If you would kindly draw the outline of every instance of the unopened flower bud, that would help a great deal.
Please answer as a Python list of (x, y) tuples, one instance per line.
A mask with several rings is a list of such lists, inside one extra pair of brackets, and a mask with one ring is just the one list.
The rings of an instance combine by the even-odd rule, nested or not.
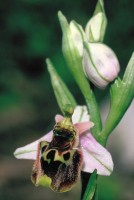
[(93, 84), (102, 89), (104, 89), (108, 84), (108, 83), (113, 81), (117, 76), (119, 72), (120, 68), (118, 60), (114, 52), (107, 46), (103, 44), (99, 43), (90, 43), (84, 42), (84, 46), (83, 61), (83, 68), (86, 75)]
[(80, 25), (76, 22), (74, 20), (72, 21), (71, 21), (69, 26), (70, 26), (71, 33), (72, 37), (72, 41), (79, 52), (80, 56), (84, 55), (83, 54), (83, 41), (87, 41), (84, 31), (81, 25)]
[(59, 19), (63, 33), (62, 47), (63, 53), (69, 63), (72, 56), (74, 57), (72, 58), (77, 60), (77, 59), (82, 57), (83, 53), (83, 40), (85, 40), (84, 37), (85, 37), (84, 32), (81, 25), (80, 25), (74, 21), (71, 21), (70, 24), (67, 22), (67, 20), (63, 14), (59, 11), (58, 14)]
[(102, 42), (104, 37), (107, 24), (107, 19), (105, 13), (103, 2), (102, 0), (98, 0), (98, 2), (96, 6), (95, 11), (93, 16), (89, 21), (86, 26), (85, 30), (87, 38), (89, 42)]

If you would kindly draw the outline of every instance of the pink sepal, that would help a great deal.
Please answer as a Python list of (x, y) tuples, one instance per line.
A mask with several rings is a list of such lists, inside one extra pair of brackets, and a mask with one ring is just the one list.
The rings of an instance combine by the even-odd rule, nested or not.
[(98, 143), (92, 135), (92, 134), (88, 132), (80, 136), (80, 147), (82, 151), (83, 155), (83, 167), (82, 171), (88, 172), (91, 173), (96, 169), (97, 170), (97, 174), (104, 175), (110, 175), (113, 170), (113, 163), (111, 155), (102, 145)]

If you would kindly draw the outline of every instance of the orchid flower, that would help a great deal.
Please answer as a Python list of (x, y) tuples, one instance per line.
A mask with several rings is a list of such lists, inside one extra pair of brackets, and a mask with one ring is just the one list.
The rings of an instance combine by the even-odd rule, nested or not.
[[(98, 143), (89, 131), (89, 130), (94, 124), (90, 121), (86, 106), (77, 106), (74, 111), (72, 118), (72, 122), (67, 118), (60, 115), (56, 115), (55, 118), (56, 124), (53, 131), (52, 130), (44, 136), (36, 141), (29, 144), (23, 147), (18, 148), (14, 153), (15, 157), (19, 159), (30, 159), (35, 161), (33, 168), (32, 177), (32, 182), (36, 185), (48, 186), (52, 189), (57, 192), (64, 192), (70, 189), (76, 182), (79, 176), (81, 171), (92, 173), (96, 168), (97, 174), (104, 175), (110, 175), (113, 169), (113, 162), (110, 153), (102, 146)], [(70, 143), (69, 149), (62, 151), (67, 147), (67, 143), (63, 145), (63, 140), (62, 143), (56, 140), (59, 136), (55, 138), (59, 133), (56, 128), (63, 125), (63, 123), (65, 128), (64, 131), (68, 132), (67, 134), (73, 133), (76, 131), (78, 134), (74, 140), (69, 139)], [(45, 147), (48, 148), (48, 153), (43, 155)], [(41, 163), (49, 162), (47, 164), (47, 169), (42, 168), (46, 166), (46, 164)], [(61, 145), (65, 147), (60, 151)], [(53, 149), (57, 144), (57, 150)], [(63, 126), (62, 129), (62, 134), (64, 134), (63, 130)], [(50, 145), (49, 148), (45, 146)], [(59, 162), (61, 164), (54, 164)], [(53, 164), (54, 166), (51, 165), (51, 161)], [(41, 146), (40, 150), (39, 148), (40, 144)], [(56, 170), (56, 165), (58, 167)], [(49, 167), (51, 168), (49, 172)], [(63, 135), (59, 135), (63, 137)]]

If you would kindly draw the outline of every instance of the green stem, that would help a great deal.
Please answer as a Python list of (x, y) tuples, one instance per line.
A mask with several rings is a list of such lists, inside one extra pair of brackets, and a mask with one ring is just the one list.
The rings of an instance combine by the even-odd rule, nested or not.
[(84, 99), (85, 97), (86, 102), (90, 115), (91, 121), (93, 121), (95, 125), (94, 126), (91, 130), (94, 137), (97, 138), (101, 131), (102, 127), (101, 121), (100, 114), (97, 102), (96, 101), (94, 94), (90, 87), (88, 81), (87, 84), (85, 79), (85, 81), (82, 82), (86, 84), (81, 84), (80, 86), (79, 81), (76, 82), (78, 83), (82, 93), (83, 93)]
[(90, 116), (91, 120), (95, 124), (91, 131), (92, 131), (93, 134), (95, 138), (96, 138), (101, 131), (102, 126), (100, 114), (98, 106), (94, 95), (87, 80), (83, 71), (82, 64), (82, 58), (80, 55), (72, 37), (71, 31), (68, 23), (66, 19), (62, 13), (58, 11), (58, 15), (62, 30), (63, 34), (62, 43), (62, 51), (68, 66), (72, 74), (82, 93), (86, 101)]

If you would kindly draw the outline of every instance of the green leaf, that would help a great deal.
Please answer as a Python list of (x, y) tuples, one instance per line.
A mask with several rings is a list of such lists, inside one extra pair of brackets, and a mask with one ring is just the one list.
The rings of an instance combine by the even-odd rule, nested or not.
[(133, 53), (131, 58), (126, 69), (124, 76), (122, 80), (118, 78), (111, 87), (110, 94), (111, 100), (110, 111), (107, 118), (104, 129), (100, 135), (100, 137), (99, 142), (100, 140), (102, 144), (105, 144), (109, 135), (112, 131), (117, 125), (120, 121), (131, 103), (134, 97), (134, 53)]
[(84, 195), (83, 200), (92, 200), (93, 197), (95, 193), (97, 181), (97, 177), (96, 170), (94, 170), (94, 171), (90, 177), (89, 180), (86, 190)]
[(55, 95), (59, 106), (62, 112), (64, 113), (65, 106), (69, 104), (70, 105), (74, 108), (75, 108), (77, 104), (73, 96), (63, 81), (57, 73), (51, 61), (49, 60), (51, 59), (46, 59), (47, 67), (48, 67), (48, 71), (50, 75), (51, 79), (51, 81)]

